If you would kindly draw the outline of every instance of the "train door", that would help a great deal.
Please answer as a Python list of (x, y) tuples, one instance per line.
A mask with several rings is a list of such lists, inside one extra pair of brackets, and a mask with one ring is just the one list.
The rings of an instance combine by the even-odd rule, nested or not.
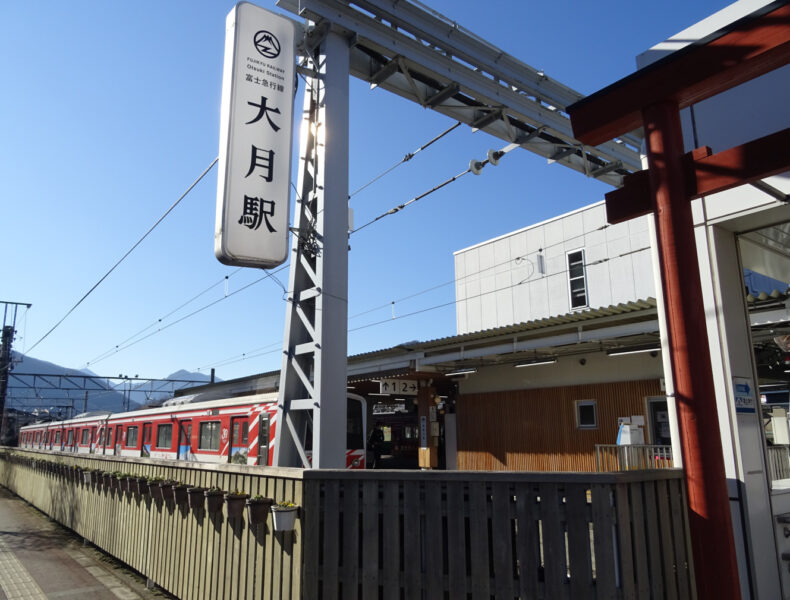
[(141, 457), (150, 457), (151, 445), (151, 441), (152, 423), (143, 423), (143, 436), (141, 450)]
[(270, 464), (269, 457), (270, 419), (270, 414), (261, 409), (259, 419), (257, 445), (257, 464), (265, 466)]
[(119, 424), (115, 427), (113, 447), (113, 455), (120, 455), (121, 453), (122, 436), (123, 430), (123, 426)]
[(247, 416), (231, 418), (231, 441), (228, 462), (240, 464), (247, 464), (249, 423)]
[(89, 448), (88, 452), (93, 454), (98, 446), (97, 429), (95, 425), (90, 428), (90, 437)]
[(178, 421), (179, 440), (178, 445), (178, 459), (180, 460), (189, 461), (194, 460), (191, 450), (191, 441), (192, 425), (191, 420)]

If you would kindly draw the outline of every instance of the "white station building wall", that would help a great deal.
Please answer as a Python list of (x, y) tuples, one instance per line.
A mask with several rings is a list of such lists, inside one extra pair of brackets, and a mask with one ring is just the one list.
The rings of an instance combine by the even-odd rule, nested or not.
[[(607, 225), (604, 202), (599, 202), (560, 216), (454, 252), (457, 310), (457, 334), (463, 334), (565, 314), (577, 310), (603, 307), (655, 296), (648, 217), (642, 217), (622, 224)], [(586, 301), (582, 306), (571, 306), (568, 254), (584, 250), (584, 266)]]

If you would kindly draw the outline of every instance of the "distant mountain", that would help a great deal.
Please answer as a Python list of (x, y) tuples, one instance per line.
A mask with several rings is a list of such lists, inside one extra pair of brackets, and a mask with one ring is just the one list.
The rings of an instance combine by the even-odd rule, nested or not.
[[(172, 381), (143, 382), (136, 385), (132, 388), (131, 398), (141, 405), (155, 406), (160, 404), (165, 400), (172, 398), (175, 391), (180, 389), (198, 386), (210, 382), (210, 376), (203, 373), (186, 371), (182, 369), (168, 375), (165, 379)], [(221, 381), (219, 378), (214, 381)]]
[(13, 368), (10, 374), (7, 401), (8, 406), (44, 416), (49, 415), (59, 418), (82, 412), (85, 399), (84, 387), (88, 387), (87, 411), (123, 412), (125, 396), (128, 392), (130, 409), (134, 410), (146, 405), (157, 405), (173, 396), (174, 390), (201, 385), (210, 381), (210, 376), (202, 373), (179, 370), (165, 378), (174, 381), (133, 382), (131, 387), (125, 387), (125, 383), (106, 379), (88, 379), (84, 377), (99, 377), (90, 370), (77, 370), (29, 357), (17, 352), (12, 351)]
[(8, 406), (44, 415), (65, 416), (70, 414), (82, 412), (85, 401), (85, 387), (88, 391), (87, 406), (89, 411), (103, 410), (116, 412), (122, 410), (124, 397), (123, 393), (113, 388), (110, 382), (103, 379), (85, 379), (85, 376), (95, 376), (92, 372), (68, 368), (49, 362), (37, 359), (12, 351), (13, 368), (10, 373), (7, 400)]

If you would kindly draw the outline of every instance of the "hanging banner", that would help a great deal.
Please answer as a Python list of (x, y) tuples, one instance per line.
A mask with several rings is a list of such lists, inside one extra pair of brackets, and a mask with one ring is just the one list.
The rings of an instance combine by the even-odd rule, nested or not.
[(226, 19), (226, 39), (222, 88), (215, 254), (222, 263), (230, 265), (269, 268), (282, 264), (286, 260), (290, 206), (290, 181), (295, 83), (295, 52), (296, 24), (289, 19), (243, 1), (233, 8)]

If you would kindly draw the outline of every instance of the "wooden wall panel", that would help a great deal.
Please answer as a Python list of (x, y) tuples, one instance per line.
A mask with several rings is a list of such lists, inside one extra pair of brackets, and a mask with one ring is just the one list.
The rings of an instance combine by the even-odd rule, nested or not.
[[(637, 381), (609, 383), (463, 395), (457, 401), (458, 470), (578, 471), (595, 471), (595, 444), (614, 444), (617, 436), (617, 417), (645, 414), (645, 397), (661, 395), (658, 379)], [(598, 429), (578, 429), (576, 423), (575, 404), (576, 400), (596, 400)]]

